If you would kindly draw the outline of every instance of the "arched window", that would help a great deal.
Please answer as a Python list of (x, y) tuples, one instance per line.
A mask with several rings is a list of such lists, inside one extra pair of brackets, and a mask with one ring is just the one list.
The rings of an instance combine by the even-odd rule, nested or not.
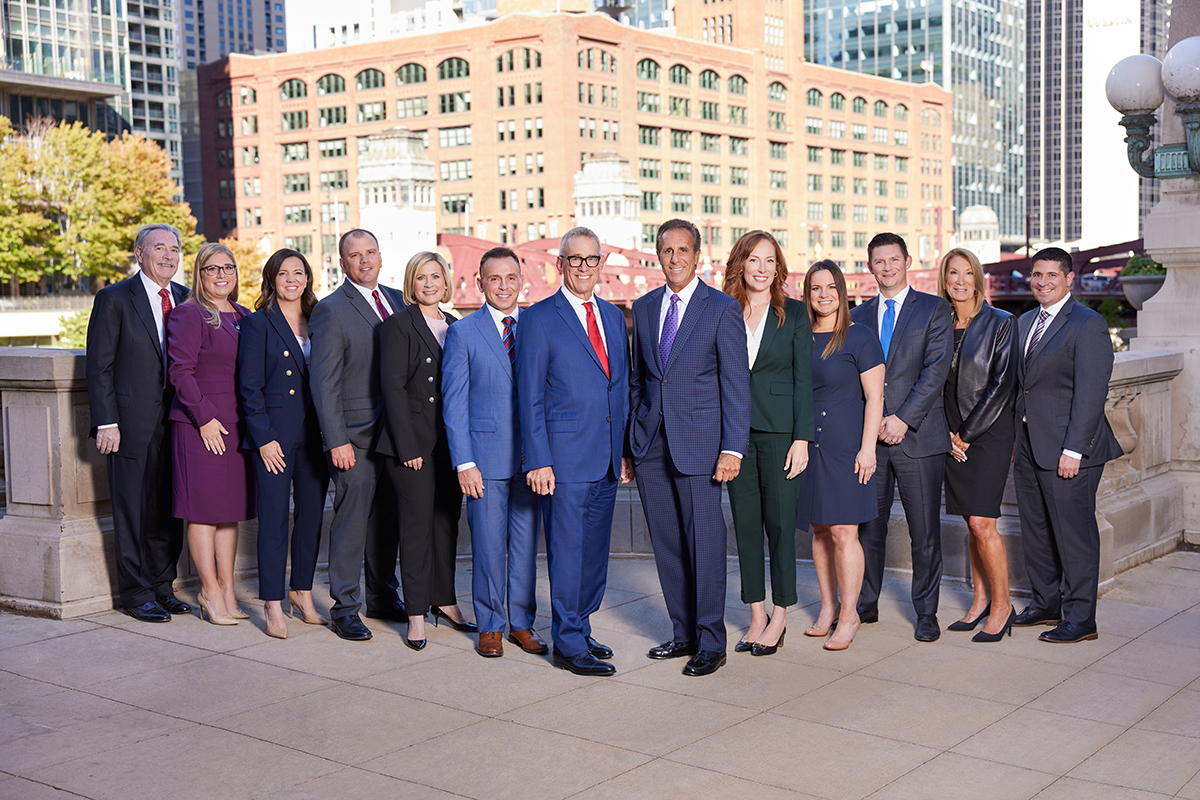
[(675, 64), (669, 70), (669, 83), (677, 85), (686, 86), (690, 85), (690, 80), (691, 72), (686, 66), (679, 64)]
[(345, 81), (340, 75), (334, 74), (328, 74), (317, 79), (317, 87), (318, 95), (325, 95), (345, 92)]
[(894, 113), (894, 119), (897, 121), (907, 121), (908, 117), (908, 108), (903, 104), (899, 104), (895, 106)]
[(638, 78), (653, 80), (658, 80), (660, 76), (660, 66), (656, 61), (647, 58), (638, 62), (637, 69), (637, 74)]
[(446, 80), (469, 77), (469, 63), (463, 59), (457, 57), (453, 57), (445, 60), (438, 64), (437, 70), (438, 80)]
[(829, 106), (831, 110), (841, 111), (844, 110), (845, 98), (841, 93), (833, 93), (830, 98), (830, 102)]
[(280, 85), (280, 95), (283, 100), (302, 98), (307, 96), (307, 86), (304, 81), (297, 79), (291, 79)]
[(421, 83), (426, 82), (426, 70), (424, 66), (414, 63), (408, 63), (397, 69), (395, 74), (397, 86), (402, 85)]
[(924, 109), (921, 113), (921, 124), (926, 125), (937, 126), (941, 124), (940, 113), (933, 109)]
[(242, 86), (244, 87), (238, 87), (239, 91), (240, 104), (243, 105), (255, 104), (257, 100), (257, 94), (255, 89)]
[(887, 118), (888, 114), (888, 104), (881, 100), (875, 102), (874, 107), (874, 116), (880, 118)]
[(748, 84), (746, 80), (743, 76), (735, 74), (728, 79), (728, 91), (733, 94), (746, 95), (748, 90)]
[[(777, 82), (771, 82), (768, 87), (768, 100), (786, 101), (787, 97), (787, 90), (783, 83)], [(820, 98), (820, 93), (818, 90), (817, 94)]]
[(719, 90), (719, 83), (720, 79), (718, 74), (712, 70), (703, 70), (699, 76), (699, 85), (701, 89)]
[(866, 104), (866, 100), (861, 97), (855, 97), (852, 102), (852, 112), (858, 114), (865, 114)]
[(357, 74), (355, 81), (356, 89), (360, 91), (374, 89), (384, 88), (385, 84), (385, 78), (384, 73), (376, 69), (371, 68), (362, 71)]

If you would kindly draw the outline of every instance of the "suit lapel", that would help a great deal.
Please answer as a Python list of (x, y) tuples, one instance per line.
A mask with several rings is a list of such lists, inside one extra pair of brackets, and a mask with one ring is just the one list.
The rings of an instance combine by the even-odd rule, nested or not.
[(652, 343), (653, 356), (652, 363), (656, 368), (658, 376), (661, 377), (664, 371), (664, 366), (660, 361), (659, 334), (662, 301), (666, 291), (665, 286), (651, 291), (647, 296), (647, 301), (649, 305), (649, 329), (646, 339)]
[(612, 356), (614, 349), (622, 340), (622, 328), (624, 324), (624, 315), (611, 313), (618, 310), (614, 307), (610, 308), (609, 304), (602, 305), (597, 297), (597, 307), (600, 311), (601, 323), (604, 327), (606, 347), (609, 365), (609, 373), (611, 377), (614, 358)]
[(1037, 314), (1036, 310), (1023, 314), (1018, 320), (1018, 338), (1017, 343), (1019, 350), (1019, 355), (1017, 367), (1019, 376), (1023, 377), (1025, 373), (1025, 344), (1034, 320)]
[[(161, 358), (163, 354), (162, 347), (159, 337), (158, 330), (153, 312), (149, 305), (149, 300), (139, 272), (128, 280), (132, 306), (135, 312), (142, 321)], [(166, 333), (164, 320), (164, 338)]]
[(866, 318), (865, 323), (875, 335), (878, 340), (879, 336), (878, 313), (879, 299), (879, 295), (876, 295), (862, 305)]
[(382, 321), (377, 312), (357, 288), (351, 285), (349, 281), (345, 281), (341, 289), (344, 294), (352, 306), (362, 315), (365, 320), (373, 329), (379, 326)]
[(669, 362), (664, 369), (664, 374), (676, 360), (683, 344), (693, 331), (704, 312), (711, 290), (703, 281), (699, 281), (685, 310), (683, 317), (680, 321), (677, 333), (673, 343)]
[(602, 369), (598, 356), (570, 301), (560, 291), (555, 293), (555, 301), (560, 316), (564, 321), (568, 328), (572, 331), (598, 368)]
[(1029, 363), (1032, 369), (1038, 362), (1038, 356), (1044, 349), (1048, 341), (1064, 327), (1075, 304), (1073, 296), (1050, 322), (1030, 354)]
[[(915, 305), (918, 301), (915, 290), (910, 289), (909, 293), (902, 306), (896, 320), (889, 346), (889, 353), (886, 354), (888, 363), (890, 363), (892, 354), (901, 338), (903, 332), (915, 313)], [(877, 319), (877, 315), (873, 314), (872, 319)]]
[[(496, 327), (491, 313), (485, 303), (473, 316), (473, 320), (479, 335), (489, 349), (503, 366), (510, 379), (515, 383), (515, 377), (512, 365), (500, 334)], [(514, 338), (520, 335), (519, 316), (514, 334)]]
[(774, 339), (777, 335), (779, 330), (778, 325), (778, 317), (773, 307), (769, 307), (765, 317), (765, 327), (759, 347), (758, 353), (755, 360), (755, 364), (761, 364), (760, 360), (764, 354), (768, 352)]
[(308, 371), (307, 364), (303, 356), (299, 341), (292, 330), (287, 320), (277, 306), (272, 306), (270, 313), (266, 313), (266, 317), (284, 344), (286, 349), (291, 355), (289, 356), (301, 373), (306, 375)]
[(413, 326), (424, 345), (435, 355), (440, 359), (441, 349), (426, 320), (419, 318), (423, 315), (419, 306), (415, 305), (407, 306), (403, 312), (406, 318), (405, 322)]

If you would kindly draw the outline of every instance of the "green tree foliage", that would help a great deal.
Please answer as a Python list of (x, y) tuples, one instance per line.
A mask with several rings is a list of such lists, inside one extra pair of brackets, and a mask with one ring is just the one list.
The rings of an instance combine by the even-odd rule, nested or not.
[(87, 330), (92, 309), (90, 307), (75, 314), (63, 317), (60, 321), (61, 329), (58, 340), (58, 347), (66, 349), (86, 349), (87, 339)]
[[(92, 132), (79, 123), (54, 125), (49, 119), (31, 124), (22, 136), (16, 136), (8, 120), (0, 116), (0, 210), (7, 227), (0, 236), (0, 277), (21, 282), (47, 277), (53, 287), (84, 276), (114, 280), (127, 276), (137, 228), (148, 222), (172, 223), (184, 233), (184, 252), (194, 252), (204, 240), (195, 234), (195, 220), (186, 204), (174, 201), (176, 186), (168, 176), (169, 160), (160, 147), (130, 133), (109, 141), (101, 132)], [(19, 215), (25, 222), (12, 226), (13, 215)]]

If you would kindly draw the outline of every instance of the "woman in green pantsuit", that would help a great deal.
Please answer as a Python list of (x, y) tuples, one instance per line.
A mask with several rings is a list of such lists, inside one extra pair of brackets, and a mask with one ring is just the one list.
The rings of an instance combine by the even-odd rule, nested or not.
[[(772, 235), (758, 229), (739, 238), (730, 252), (723, 290), (741, 303), (746, 326), (751, 377), (752, 410), (750, 439), (738, 476), (728, 483), (739, 554), (742, 601), (750, 605), (751, 620), (748, 632), (734, 649), (760, 656), (774, 654), (785, 638), (787, 607), (796, 603), (795, 513), (800, 489), (800, 474), (808, 463), (808, 443), (813, 437), (814, 421), (811, 378), (812, 330), (805, 303), (786, 297), (787, 266), (782, 250)], [(763, 552), (764, 529), (769, 547), (773, 614), (767, 616)]]

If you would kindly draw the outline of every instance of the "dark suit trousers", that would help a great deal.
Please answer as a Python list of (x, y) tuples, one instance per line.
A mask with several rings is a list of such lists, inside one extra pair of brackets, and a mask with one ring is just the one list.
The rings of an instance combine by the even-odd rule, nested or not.
[(457, 601), (454, 578), (458, 525), (462, 504), (462, 494), (450, 458), (444, 434), (429, 457), (424, 458), (421, 470), (413, 470), (394, 458), (387, 458), (387, 471), (398, 500), (400, 519), (399, 543), (402, 585), (405, 605), (410, 614), (423, 614), (432, 606), (455, 605)]
[(1059, 478), (1056, 470), (1042, 470), (1034, 464), (1027, 431), (1019, 437), (1014, 466), (1014, 483), (1018, 501), (1024, 556), (1032, 591), (1031, 608), (1061, 614), (1061, 620), (1086, 627), (1094, 627), (1097, 601), (1099, 560), (1099, 533), (1095, 515), (1096, 496), (1103, 473), (1103, 465), (1080, 469), (1078, 475), (1071, 479)]
[(887, 533), (895, 489), (899, 485), (900, 497), (909, 529), (913, 570), (911, 596), (916, 614), (935, 614), (938, 607), (940, 582), (942, 575), (942, 554), (940, 536), (940, 502), (946, 456), (939, 454), (922, 458), (911, 458), (903, 453), (900, 446), (877, 443), (877, 463), (876, 480), (879, 517), (860, 526), (859, 537), (864, 553), (865, 565), (863, 585), (858, 605), (860, 611), (877, 605), (884, 575)]
[(398, 551), (398, 522), (395, 496), (390, 482), (383, 477), (385, 457), (355, 446), (355, 466), (346, 472), (335, 468), (326, 454), (335, 488), (334, 514), (329, 533), (329, 572), (330, 594), (334, 602), (330, 616), (337, 618), (359, 613), (361, 601), (359, 593), (360, 579), (365, 564), (367, 609), (381, 608), (397, 601), (399, 584), (395, 574)]
[(169, 429), (164, 414), (155, 427), (146, 451), (134, 458), (112, 455), (107, 456), (116, 554), (117, 584), (122, 604), (125, 608), (133, 608), (171, 592), (183, 543), (183, 522), (172, 516), (172, 466)]
[(797, 603), (796, 577), (795, 524), (801, 476), (788, 481), (783, 466), (793, 439), (791, 434), (751, 430), (748, 451), (743, 458), (738, 476), (727, 483), (738, 547), (742, 603), (764, 602), (766, 594), (763, 559), (763, 535), (765, 530), (770, 556), (772, 599), (774, 605), (786, 607)]
[(676, 641), (698, 641), (700, 649), (718, 652), (726, 651), (724, 612), (727, 577), (727, 530), (721, 506), (721, 484), (713, 480), (711, 475), (685, 475), (676, 469), (671, 459), (664, 429), (660, 429), (636, 471), (639, 492), (653, 546), (658, 573), (672, 627), (672, 639)]
[(552, 637), (555, 650), (564, 656), (573, 657), (589, 649), (584, 637), (591, 635), (590, 615), (599, 609), (606, 586), (608, 560), (617, 484), (611, 473), (600, 481), (571, 483), (556, 482), (554, 494), (542, 497), (542, 511), (546, 538), (552, 614)]
[(261, 600), (278, 601), (284, 599), (288, 554), (289, 507), (294, 504), (294, 523), (291, 538), (291, 567), (290, 588), (299, 591), (311, 591), (318, 555), (325, 500), (329, 479), (328, 468), (314, 411), (305, 422), (305, 432), (284, 456), (285, 467), (282, 473), (273, 474), (267, 470), (258, 451), (251, 455), (257, 479), (259, 522), (257, 549)]

